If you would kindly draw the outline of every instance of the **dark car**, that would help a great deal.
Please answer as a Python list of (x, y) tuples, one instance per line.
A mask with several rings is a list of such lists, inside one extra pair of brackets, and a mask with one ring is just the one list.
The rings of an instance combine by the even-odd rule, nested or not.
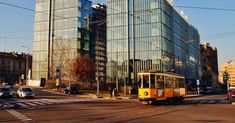
[(5, 87), (1, 88), (0, 89), (0, 97), (12, 97), (12, 94), (9, 88), (3, 88)]
[(77, 87), (71, 86), (69, 86), (65, 88), (64, 91), (65, 94), (78, 94), (79, 91), (78, 91)]

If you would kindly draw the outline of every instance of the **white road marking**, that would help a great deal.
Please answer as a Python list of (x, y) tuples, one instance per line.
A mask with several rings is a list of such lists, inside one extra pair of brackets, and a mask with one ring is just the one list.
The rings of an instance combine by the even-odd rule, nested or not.
[(28, 107), (28, 106), (22, 103), (15, 103), (18, 105), (22, 107)]
[(202, 103), (200, 104), (207, 102), (207, 100), (202, 100), (198, 103)]
[(33, 119), (29, 118), (23, 114), (20, 113), (14, 110), (10, 110), (12, 109), (8, 110), (5, 110), (8, 112), (18, 119), (22, 121), (30, 121)]
[[(38, 99), (36, 100), (29, 100), (22, 102), (15, 102), (15, 104), (23, 108), (26, 108), (33, 107), (41, 105), (41, 106), (43, 105), (47, 105), (60, 104), (73, 103), (80, 102), (91, 101), (95, 99)], [(105, 100), (103, 99), (98, 99), (101, 100)]]
[(207, 103), (213, 104), (211, 103), (215, 103), (215, 101), (213, 100), (212, 100)]
[(45, 105), (45, 104), (41, 102), (36, 101), (32, 103), (35, 103), (33, 104), (41, 105)]
[(37, 105), (31, 102), (27, 102), (26, 104), (31, 106), (35, 106)]

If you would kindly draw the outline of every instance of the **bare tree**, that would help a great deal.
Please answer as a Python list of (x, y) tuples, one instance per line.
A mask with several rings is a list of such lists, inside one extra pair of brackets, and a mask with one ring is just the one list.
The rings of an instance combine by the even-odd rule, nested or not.
[(82, 55), (78, 57), (77, 58), (73, 63), (71, 70), (72, 75), (76, 78), (78, 82), (83, 82), (83, 85), (85, 85), (85, 82), (90, 84), (90, 88), (91, 87), (93, 82), (94, 82), (95, 74), (96, 71), (94, 62), (87, 56)]
[(55, 72), (56, 67), (58, 67), (60, 68), (61, 76), (62, 81), (71, 81), (71, 76), (70, 72), (71, 68), (74, 58), (76, 58), (75, 55), (78, 55), (74, 52), (77, 51), (73, 48), (72, 47), (71, 41), (68, 39), (59, 38), (55, 38), (53, 42), (52, 54), (51, 69), (51, 75), (54, 75), (54, 77), (56, 73)]

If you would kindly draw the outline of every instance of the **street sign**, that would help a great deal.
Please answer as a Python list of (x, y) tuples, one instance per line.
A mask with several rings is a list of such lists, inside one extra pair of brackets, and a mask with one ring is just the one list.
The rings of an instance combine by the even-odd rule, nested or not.
[(56, 78), (60, 78), (61, 76), (61, 69), (58, 65), (55, 70), (56, 76)]

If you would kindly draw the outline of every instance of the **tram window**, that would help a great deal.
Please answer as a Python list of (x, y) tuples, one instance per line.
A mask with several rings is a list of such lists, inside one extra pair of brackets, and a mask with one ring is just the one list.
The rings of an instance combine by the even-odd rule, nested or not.
[(143, 75), (143, 88), (149, 88), (149, 75)]
[(170, 77), (166, 76), (165, 76), (165, 88), (171, 88), (171, 83), (170, 80), (171, 82)]
[(161, 76), (157, 75), (157, 88), (164, 88), (164, 76)]
[(141, 87), (142, 84), (141, 79), (141, 75), (139, 75), (138, 78), (138, 87)]
[(175, 82), (175, 88), (179, 88), (179, 82), (178, 78), (174, 78), (176, 79)]
[(179, 88), (184, 88), (185, 86), (185, 84), (184, 79), (180, 78), (178, 79), (179, 83)]
[(173, 88), (177, 88), (176, 82), (177, 82), (175, 77), (172, 77), (171, 82), (172, 82), (172, 86)]
[(155, 88), (155, 75), (150, 74), (152, 75), (150, 75), (151, 79), (150, 77), (151, 81), (151, 86), (149, 87), (154, 88)]
[(138, 83), (141, 83), (141, 75), (139, 75), (138, 78)]

